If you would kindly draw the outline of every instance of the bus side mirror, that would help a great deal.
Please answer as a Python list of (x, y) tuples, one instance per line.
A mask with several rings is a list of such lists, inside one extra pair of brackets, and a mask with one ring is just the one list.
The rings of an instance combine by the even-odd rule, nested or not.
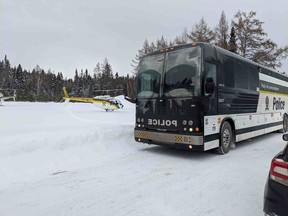
[(205, 93), (210, 95), (214, 92), (215, 86), (215, 84), (213, 78), (209, 77), (207, 77), (205, 81)]
[(124, 99), (132, 103), (136, 103), (136, 99), (129, 97), (128, 94), (127, 87), (126, 87), (123, 89)]
[(132, 103), (136, 103), (137, 101), (137, 99), (131, 98), (127, 96), (124, 96), (124, 99)]

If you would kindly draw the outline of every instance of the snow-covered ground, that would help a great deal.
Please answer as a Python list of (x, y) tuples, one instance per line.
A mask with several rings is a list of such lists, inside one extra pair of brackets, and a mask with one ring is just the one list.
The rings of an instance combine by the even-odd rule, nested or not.
[(129, 215), (142, 216), (154, 215), (161, 216), (245, 216), (262, 216), (263, 197), (264, 187), (272, 157), (283, 148), (285, 144), (281, 134), (273, 133), (240, 143), (225, 156), (216, 155), (208, 152), (193, 152), (170, 149), (152, 145), (146, 145), (135, 142), (133, 138), (133, 128), (135, 111), (134, 106), (121, 99), (125, 106), (123, 110), (112, 112), (101, 111), (89, 104), (34, 103), (14, 102), (4, 102), (4, 106), (0, 106), (0, 216), (87, 216), (125, 216)]

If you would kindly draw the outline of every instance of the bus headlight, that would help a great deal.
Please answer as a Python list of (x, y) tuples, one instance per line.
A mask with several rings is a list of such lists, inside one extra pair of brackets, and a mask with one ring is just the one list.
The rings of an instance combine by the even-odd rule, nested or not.
[(187, 122), (186, 120), (183, 120), (182, 123), (184, 126), (188, 123)]
[(191, 120), (189, 120), (188, 123), (191, 127), (193, 125), (193, 121)]
[(193, 128), (189, 128), (189, 132), (193, 132)]

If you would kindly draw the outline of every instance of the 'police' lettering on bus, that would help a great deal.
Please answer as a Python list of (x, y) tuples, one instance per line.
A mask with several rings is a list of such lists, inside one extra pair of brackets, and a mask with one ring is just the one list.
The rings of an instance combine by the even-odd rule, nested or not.
[(284, 110), (285, 106), (285, 101), (281, 100), (281, 98), (278, 98), (278, 101), (274, 96), (273, 98), (273, 110)]

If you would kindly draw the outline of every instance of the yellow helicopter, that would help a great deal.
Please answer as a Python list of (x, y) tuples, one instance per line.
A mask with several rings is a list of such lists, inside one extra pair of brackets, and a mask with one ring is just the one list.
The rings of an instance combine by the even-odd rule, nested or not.
[(114, 111), (119, 109), (123, 109), (124, 106), (121, 101), (115, 98), (108, 95), (106, 95), (96, 96), (92, 98), (74, 97), (70, 97), (65, 87), (63, 87), (64, 97), (62, 98), (66, 101), (64, 102), (67, 103), (71, 101), (82, 102), (87, 103), (91, 103), (95, 105), (97, 107), (106, 111)]

